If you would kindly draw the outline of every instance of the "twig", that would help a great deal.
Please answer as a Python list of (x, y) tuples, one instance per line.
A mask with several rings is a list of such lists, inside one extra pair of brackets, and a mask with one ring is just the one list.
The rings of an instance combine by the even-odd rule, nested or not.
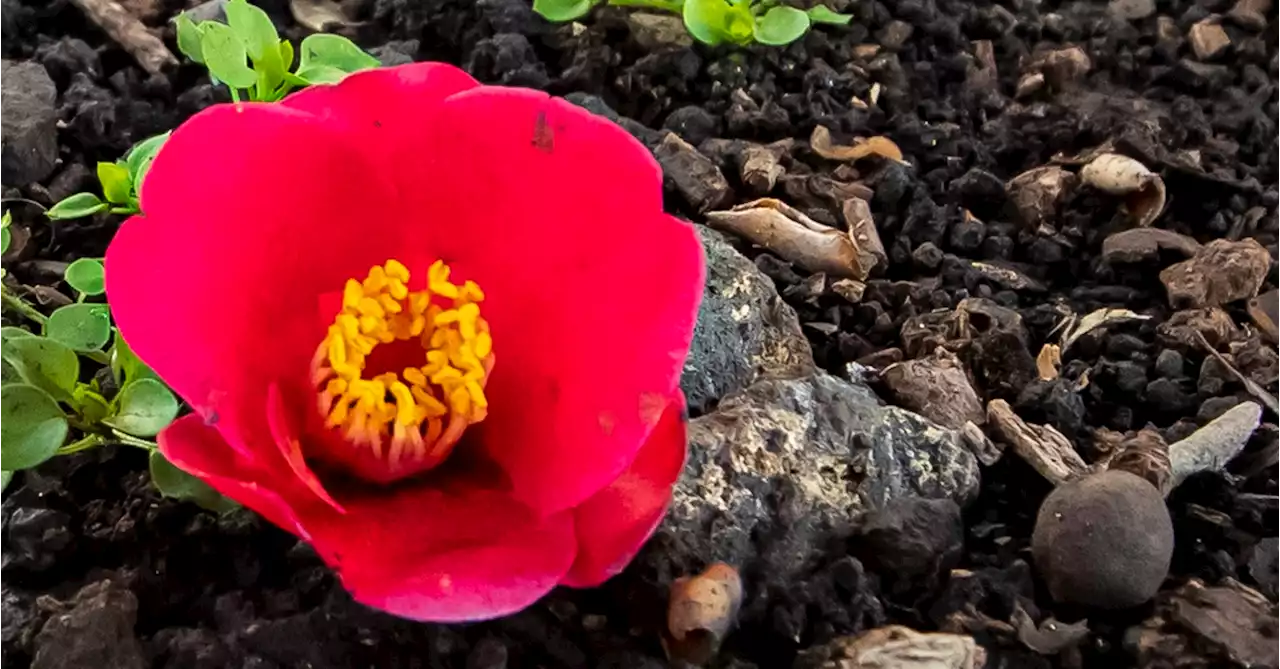
[(41, 325), (47, 323), (48, 317), (18, 297), (14, 295), (7, 290), (0, 288), (0, 297), (3, 301), (4, 306), (17, 312), (21, 315)]
[(167, 68), (177, 67), (178, 61), (161, 40), (149, 31), (147, 27), (114, 0), (70, 0), (78, 7), (97, 25), (124, 49), (131, 54), (141, 67), (150, 74), (158, 74)]
[(1280, 403), (1277, 398), (1269, 393), (1260, 385), (1243, 374), (1219, 352), (1209, 344), (1203, 335), (1199, 330), (1192, 330), (1202, 348), (1218, 360), (1245, 388), (1249, 394), (1260, 401), (1275, 415), (1280, 415)]
[(1051, 426), (1029, 424), (1022, 420), (1003, 399), (990, 400), (987, 406), (987, 421), (993, 432), (1004, 442), (1012, 445), (1015, 452), (1051, 483), (1056, 486), (1073, 477), (1088, 472), (1088, 467), (1067, 438)]
[(1245, 402), (1235, 406), (1183, 439), (1169, 446), (1169, 456), (1172, 473), (1169, 490), (1173, 489), (1191, 475), (1201, 471), (1213, 471), (1220, 470), (1241, 452), (1258, 426), (1261, 418), (1262, 408), (1253, 402)]

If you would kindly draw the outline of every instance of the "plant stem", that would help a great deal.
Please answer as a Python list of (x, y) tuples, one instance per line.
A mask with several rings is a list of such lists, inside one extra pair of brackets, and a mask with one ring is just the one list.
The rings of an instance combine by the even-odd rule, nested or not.
[(105, 439), (100, 435), (96, 434), (89, 434), (83, 438), (59, 448), (57, 452), (58, 455), (67, 455), (97, 447), (106, 443)]
[(7, 290), (0, 287), (0, 299), (2, 299), (4, 306), (17, 312), (23, 316), (41, 325), (46, 324), (49, 318), (27, 303)]
[(614, 6), (652, 8), (672, 12), (681, 15), (683, 6), (681, 0), (608, 0), (607, 4)]
[(124, 444), (144, 449), (148, 451), (152, 451), (158, 448), (157, 443), (149, 440), (138, 438), (113, 428), (111, 431), (112, 436)]

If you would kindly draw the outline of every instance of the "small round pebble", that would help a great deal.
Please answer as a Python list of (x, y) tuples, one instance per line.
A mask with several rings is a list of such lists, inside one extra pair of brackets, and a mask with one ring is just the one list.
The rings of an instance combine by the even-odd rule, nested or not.
[(1039, 511), (1032, 539), (1033, 559), (1055, 601), (1106, 609), (1122, 609), (1139, 605), (1153, 598), (1168, 572), (1173, 551), (1174, 535), (1171, 519), (1161, 493), (1144, 479), (1124, 471), (1104, 471), (1060, 485), (1046, 498)]

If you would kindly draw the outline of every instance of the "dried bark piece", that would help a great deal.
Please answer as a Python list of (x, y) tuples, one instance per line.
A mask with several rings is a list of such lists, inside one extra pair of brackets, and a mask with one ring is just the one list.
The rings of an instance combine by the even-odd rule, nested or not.
[(162, 41), (135, 17), (114, 0), (70, 0), (95, 24), (132, 56), (143, 69), (150, 74), (158, 74), (178, 66), (178, 60)]
[(663, 168), (664, 176), (696, 211), (703, 213), (715, 208), (724, 206), (732, 200), (733, 191), (723, 174), (714, 162), (674, 133), (668, 132), (654, 152), (655, 157)]
[(742, 204), (730, 210), (709, 212), (707, 216), (708, 223), (714, 228), (734, 233), (812, 272), (824, 272), (833, 277), (866, 280), (873, 264), (870, 254), (860, 246), (853, 234), (820, 224), (788, 205), (776, 199), (766, 198)]
[(323, 32), (352, 27), (355, 23), (348, 17), (341, 6), (333, 0), (289, 0), (290, 13), (297, 22), (304, 27), (314, 32)]
[(1048, 165), (1031, 169), (1015, 177), (1006, 184), (1006, 192), (1024, 225), (1030, 229), (1036, 229), (1043, 225), (1051, 225), (1056, 218), (1061, 204), (1075, 189), (1080, 179), (1073, 173), (1054, 165)]
[(961, 437), (966, 445), (983, 466), (993, 466), (1003, 454), (1004, 445), (994, 442), (983, 432), (982, 428), (971, 422), (967, 422), (960, 430)]
[(1147, 227), (1127, 230), (1115, 233), (1105, 238), (1102, 245), (1102, 258), (1109, 263), (1133, 263), (1156, 260), (1162, 250), (1170, 250), (1178, 252), (1187, 257), (1193, 257), (1201, 248), (1201, 244), (1190, 237), (1165, 229)]
[(1257, 382), (1241, 373), (1230, 361), (1206, 341), (1202, 335), (1195, 333), (1202, 348), (1217, 360), (1233, 376), (1243, 385), (1249, 393), (1275, 414), (1280, 415), (1280, 401)]
[(1220, 667), (1231, 666), (1271, 669), (1280, 667), (1276, 643), (1277, 606), (1259, 592), (1227, 576), (1218, 586), (1207, 586), (1203, 581), (1194, 578), (1174, 591), (1163, 594), (1159, 599), (1153, 616), (1141, 624), (1130, 628), (1124, 636), (1126, 646), (1135, 657), (1139, 668), (1174, 667)]
[(1209, 60), (1222, 53), (1231, 43), (1230, 39), (1226, 32), (1217, 22), (1215, 18), (1207, 18), (1196, 23), (1191, 27), (1188, 36), (1193, 52), (1198, 60), (1204, 61)]
[(744, 185), (756, 195), (766, 195), (773, 189), (777, 181), (786, 172), (780, 162), (785, 153), (785, 149), (781, 147), (754, 145), (747, 145), (740, 156), (740, 177)]
[(1278, 309), (1280, 311), (1280, 290), (1271, 290), (1250, 300), (1248, 304), (1248, 312), (1252, 321), (1272, 345), (1276, 345), (1280, 340), (1280, 335), (1277, 330)]
[(1158, 341), (1167, 346), (1188, 350), (1194, 350), (1199, 346), (1198, 337), (1202, 337), (1213, 347), (1219, 347), (1238, 337), (1240, 333), (1234, 322), (1224, 309), (1217, 307), (1200, 309), (1185, 310), (1174, 313), (1169, 319), (1157, 326)]
[(922, 633), (903, 626), (894, 625), (873, 629), (853, 637), (842, 637), (822, 646), (802, 651), (796, 659), (793, 669), (978, 669), (986, 664), (986, 651), (969, 636), (945, 633)]
[(986, 419), (982, 404), (969, 379), (965, 368), (957, 357), (945, 349), (939, 348), (929, 357), (891, 365), (882, 372), (882, 377), (898, 404), (924, 416), (945, 427), (960, 429), (967, 423), (984, 424)]
[(1104, 153), (1094, 158), (1081, 171), (1080, 175), (1084, 183), (1114, 195), (1123, 196), (1129, 216), (1140, 227), (1148, 227), (1163, 211), (1166, 200), (1166, 192), (1163, 180), (1140, 162), (1130, 157), (1114, 153)]
[(1266, 28), (1267, 24), (1266, 16), (1271, 6), (1271, 0), (1238, 0), (1232, 9), (1228, 12), (1227, 16), (1240, 26), (1251, 30), (1260, 31)]
[(1050, 381), (1058, 377), (1061, 363), (1061, 350), (1058, 345), (1045, 343), (1036, 359), (1037, 370), (1041, 380)]
[(667, 616), (667, 624), (663, 640), (664, 648), (670, 658), (701, 664), (711, 659), (717, 651), (721, 642), (736, 622), (743, 597), (743, 586), (737, 570), (726, 563), (718, 562), (710, 566), (698, 576), (677, 578), (671, 585)]
[(1129, 472), (1146, 480), (1164, 495), (1170, 490), (1171, 468), (1169, 446), (1159, 432), (1148, 426), (1139, 431), (1136, 435), (1122, 442), (1116, 455), (1111, 458), (1107, 464), (1108, 469)]
[(903, 154), (897, 145), (886, 137), (878, 136), (867, 138), (857, 138), (852, 145), (834, 145), (829, 129), (819, 124), (814, 129), (811, 135), (810, 142), (812, 149), (819, 155), (830, 160), (855, 161), (871, 156), (878, 156), (899, 162), (903, 162)]
[(858, 197), (850, 197), (842, 203), (842, 214), (850, 235), (854, 240), (859, 250), (859, 260), (862, 266), (867, 267), (869, 273), (877, 268), (885, 268), (888, 263), (888, 257), (874, 222), (868, 201)]
[(1244, 402), (1230, 409), (1189, 436), (1169, 446), (1169, 455), (1171, 466), (1171, 475), (1169, 490), (1175, 488), (1191, 475), (1201, 471), (1220, 470), (1242, 450), (1260, 423), (1263, 408), (1254, 402)]
[(1210, 242), (1191, 258), (1166, 268), (1159, 275), (1160, 281), (1165, 285), (1171, 306), (1179, 308), (1217, 306), (1255, 296), (1265, 279), (1271, 263), (1270, 253), (1256, 240), (1250, 238), (1237, 242), (1221, 239)]
[(855, 304), (861, 302), (866, 289), (866, 284), (860, 281), (849, 279), (841, 279), (831, 283), (831, 290), (849, 302)]
[(1035, 73), (1042, 75), (1045, 83), (1058, 90), (1063, 90), (1073, 85), (1087, 74), (1092, 67), (1092, 62), (1085, 50), (1077, 45), (1063, 48), (1050, 50), (1033, 55), (1024, 66), (1024, 75)]
[(987, 421), (998, 438), (1013, 447), (1014, 452), (1054, 485), (1058, 485), (1071, 478), (1087, 473), (1088, 467), (1067, 438), (1051, 426), (1029, 424), (1022, 420), (1004, 399), (995, 399), (987, 404)]

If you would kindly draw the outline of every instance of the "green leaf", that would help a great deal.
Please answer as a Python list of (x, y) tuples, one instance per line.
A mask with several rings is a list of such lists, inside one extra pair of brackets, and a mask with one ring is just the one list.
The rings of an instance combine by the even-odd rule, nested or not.
[(337, 68), (331, 66), (319, 64), (311, 64), (299, 68), (295, 75), (303, 81), (305, 85), (330, 84), (337, 83), (347, 76), (347, 73)]
[[(3, 342), (2, 358), (13, 367), (24, 382), (39, 388), (59, 401), (70, 401), (78, 380), (80, 368), (79, 358), (70, 348), (56, 341), (30, 334), (23, 336), (10, 332), (6, 332)], [(18, 330), (16, 328), (5, 328), (6, 331)]]
[(142, 379), (154, 379), (158, 380), (158, 376), (135, 355), (118, 330), (116, 330), (114, 341), (110, 354), (110, 365), (114, 379), (119, 387), (123, 387), (127, 384)]
[(213, 76), (222, 82), (234, 88), (251, 88), (257, 81), (257, 74), (246, 65), (247, 53), (244, 45), (234, 31), (228, 25), (206, 20), (199, 25), (201, 32), (201, 46), (204, 62)]
[(809, 15), (803, 11), (790, 6), (778, 6), (771, 9), (758, 19), (756, 23), (754, 36), (756, 41), (763, 44), (777, 46), (788, 44), (800, 38), (810, 27)]
[(201, 507), (217, 513), (226, 513), (238, 507), (235, 502), (223, 496), (203, 481), (179, 469), (167, 460), (161, 452), (157, 450), (150, 453), (149, 460), (149, 469), (153, 485), (162, 496), (195, 503)]
[(53, 220), (66, 220), (86, 217), (107, 210), (109, 205), (101, 200), (98, 196), (92, 193), (83, 192), (71, 195), (56, 204), (46, 212), (46, 216)]
[(66, 439), (69, 427), (62, 409), (50, 395), (34, 385), (20, 384), (9, 384), (0, 389), (0, 464), (6, 472), (34, 467), (54, 456)]
[(838, 25), (847, 25), (854, 18), (849, 14), (844, 14), (835, 12), (824, 5), (819, 4), (807, 10), (808, 17), (812, 23)]
[(12, 221), (11, 211), (7, 210), (0, 214), (0, 254), (7, 252), (11, 241), (11, 234), (9, 228)]
[(160, 382), (153, 379), (142, 379), (127, 384), (121, 391), (115, 401), (118, 409), (114, 415), (103, 420), (102, 422), (131, 435), (142, 437), (153, 437), (170, 424), (177, 416), (179, 409), (178, 401), (171, 391)]
[(180, 12), (174, 20), (176, 25), (177, 43), (180, 51), (193, 62), (204, 64), (204, 59), (202, 49), (202, 30), (191, 19), (186, 12)]
[(107, 343), (111, 335), (111, 326), (109, 308), (104, 304), (74, 304), (59, 308), (51, 314), (45, 326), (45, 336), (76, 351), (85, 352), (98, 351)]
[(295, 53), (292, 43), (287, 40), (282, 40), (278, 45), (281, 61), (286, 71), (292, 67)]
[(685, 0), (682, 12), (686, 28), (694, 38), (708, 45), (716, 45), (726, 41), (725, 29), (728, 15), (734, 9), (724, 0)]
[(71, 263), (65, 271), (64, 278), (73, 289), (87, 296), (96, 296), (105, 293), (104, 276), (104, 268), (101, 261), (91, 258), (81, 258)]
[(0, 491), (5, 490), (11, 482), (13, 477), (13, 471), (0, 471)]
[(132, 187), (129, 171), (127, 167), (118, 163), (100, 162), (97, 165), (97, 176), (101, 184), (105, 198), (109, 203), (122, 205), (128, 203)]
[(276, 28), (265, 11), (243, 0), (229, 0), (223, 7), (227, 23), (245, 46), (248, 56), (256, 62), (262, 60), (270, 50), (277, 55), (276, 47), (279, 38)]
[(380, 66), (380, 61), (363, 51), (347, 38), (338, 35), (321, 33), (308, 36), (300, 44), (301, 55), (299, 67), (299, 73), (310, 66), (321, 65), (331, 67), (346, 73), (351, 73)]
[(135, 192), (140, 193), (142, 184), (146, 174), (159, 151), (172, 133), (167, 132), (143, 140), (135, 145), (127, 154), (126, 163)]
[(585, 15), (590, 11), (596, 0), (534, 0), (532, 10), (547, 20), (553, 22), (568, 22), (579, 18)]
[(86, 423), (93, 425), (99, 423), (111, 414), (110, 405), (104, 397), (87, 384), (78, 384), (73, 393), (73, 400), (78, 412)]

